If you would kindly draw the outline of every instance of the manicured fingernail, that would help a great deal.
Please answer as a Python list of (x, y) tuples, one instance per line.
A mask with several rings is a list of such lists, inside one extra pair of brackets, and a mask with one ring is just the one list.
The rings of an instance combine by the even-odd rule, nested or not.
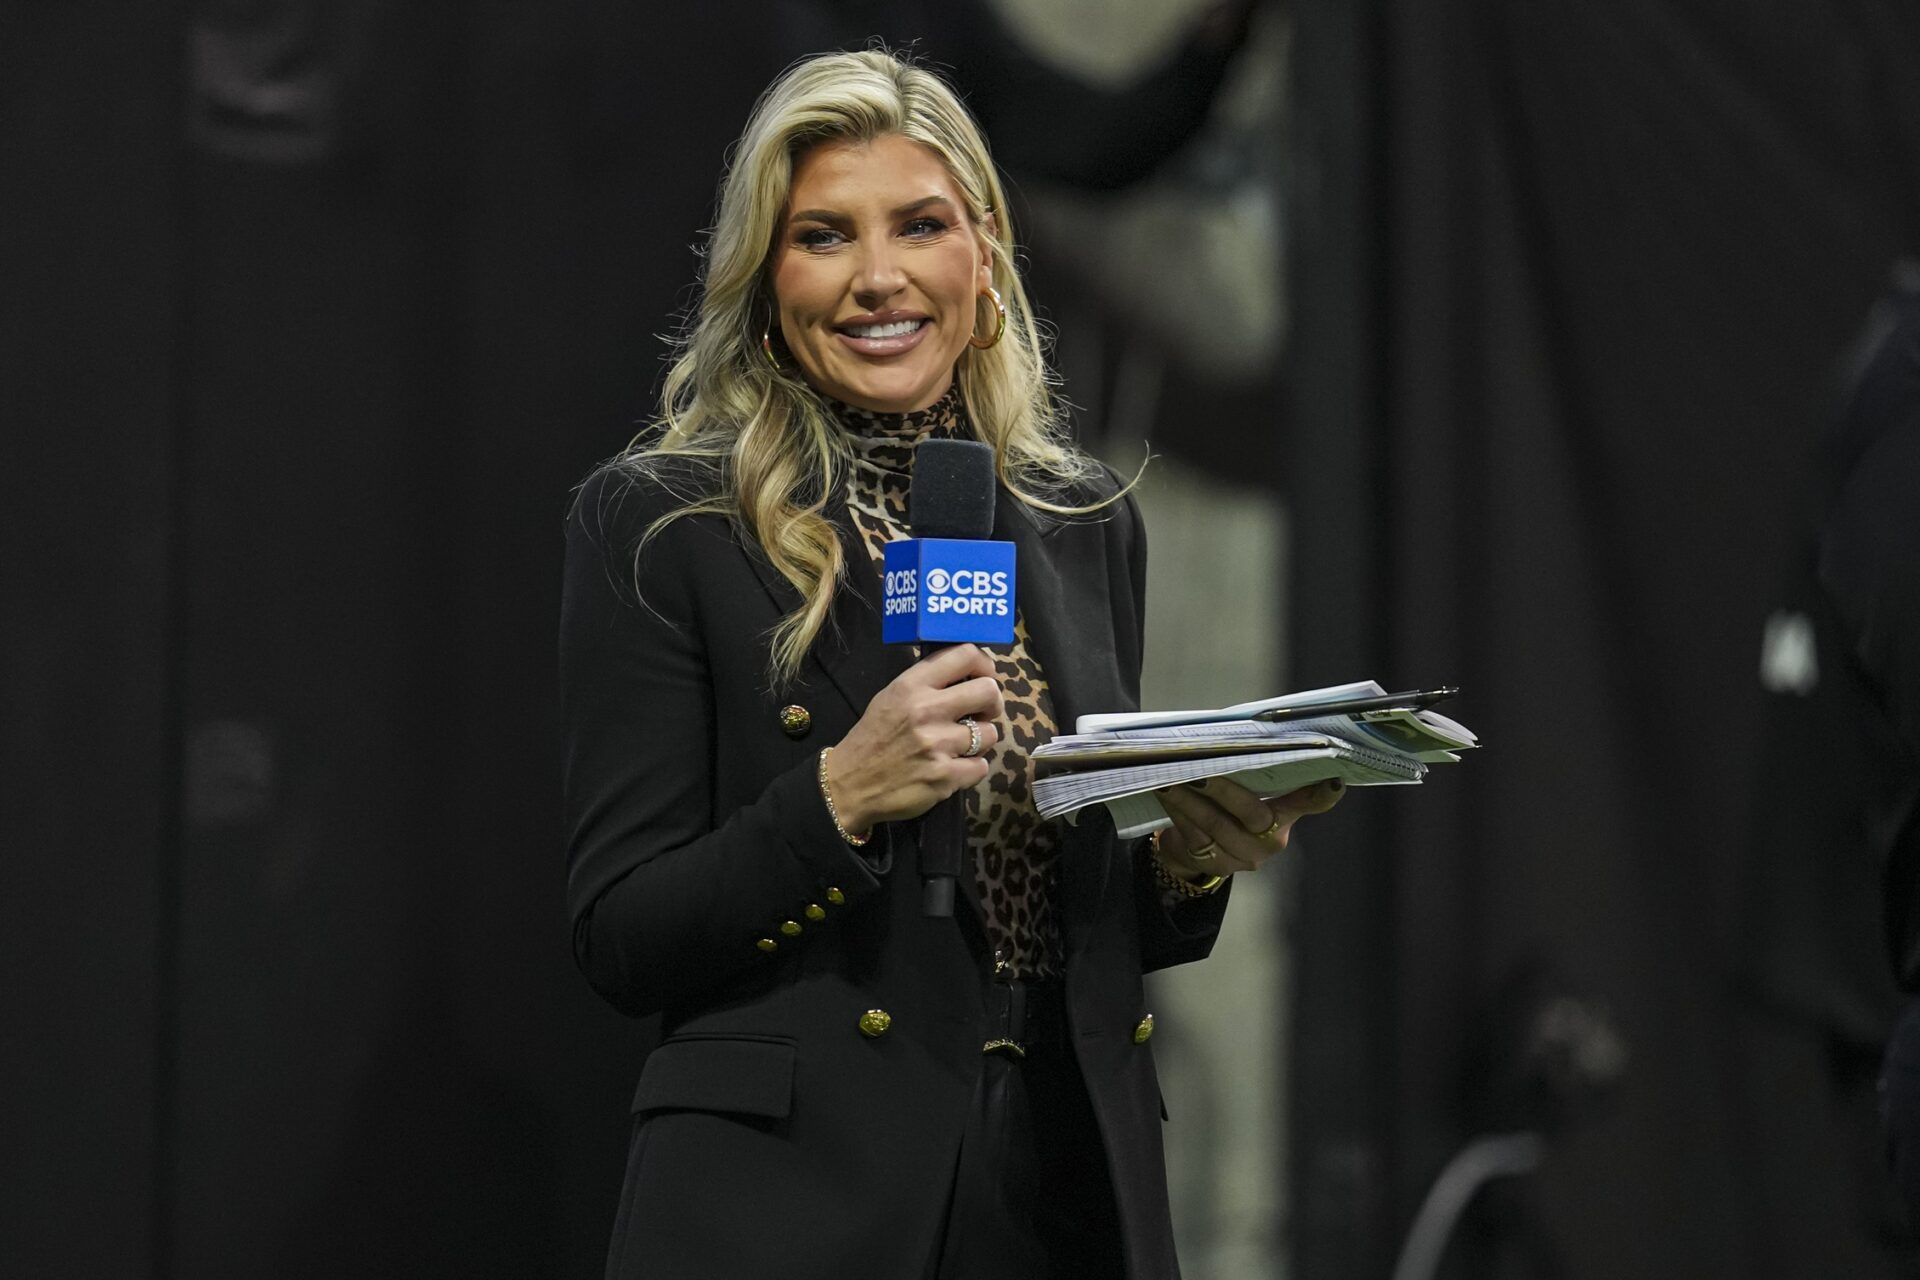
[(1326, 787), (1330, 792), (1339, 793), (1343, 788), (1343, 783), (1341, 779), (1337, 778), (1327, 780)]

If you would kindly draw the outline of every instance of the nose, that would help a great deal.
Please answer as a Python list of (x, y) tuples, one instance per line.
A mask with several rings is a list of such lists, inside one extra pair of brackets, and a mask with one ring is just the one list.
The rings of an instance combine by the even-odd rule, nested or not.
[(856, 302), (867, 311), (878, 310), (905, 287), (906, 280), (890, 238), (885, 236), (868, 236), (861, 239), (852, 287)]

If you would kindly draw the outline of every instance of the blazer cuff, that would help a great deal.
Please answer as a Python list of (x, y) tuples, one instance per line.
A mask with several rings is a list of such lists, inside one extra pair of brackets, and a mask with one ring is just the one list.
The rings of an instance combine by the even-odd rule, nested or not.
[(818, 783), (817, 756), (810, 755), (800, 764), (777, 777), (766, 792), (776, 824), (795, 856), (812, 871), (820, 890), (839, 888), (851, 902), (878, 891), (893, 862), (893, 823), (877, 823), (868, 845), (855, 847), (846, 841), (835, 826)]
[(1152, 847), (1150, 839), (1141, 841), (1134, 849), (1135, 874), (1141, 879), (1141, 891), (1148, 895), (1171, 932), (1182, 939), (1200, 941), (1216, 935), (1223, 920), (1232, 885), (1232, 876), (1214, 892), (1198, 898), (1181, 898), (1171, 901), (1152, 872)]

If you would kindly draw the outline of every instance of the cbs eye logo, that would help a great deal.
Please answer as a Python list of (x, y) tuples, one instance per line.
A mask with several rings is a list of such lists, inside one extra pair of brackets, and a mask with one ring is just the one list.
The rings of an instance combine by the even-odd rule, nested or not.
[(935, 594), (945, 593), (951, 585), (951, 580), (947, 571), (939, 568), (932, 568), (926, 575), (925, 583), (928, 591)]

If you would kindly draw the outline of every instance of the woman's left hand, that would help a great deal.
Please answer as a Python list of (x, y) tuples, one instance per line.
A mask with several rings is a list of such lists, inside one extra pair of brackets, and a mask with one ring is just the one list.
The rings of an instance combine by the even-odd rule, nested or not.
[(1287, 846), (1293, 826), (1302, 816), (1329, 811), (1345, 792), (1338, 778), (1311, 785), (1272, 799), (1264, 799), (1227, 778), (1216, 778), (1161, 790), (1155, 794), (1174, 823), (1173, 829), (1161, 832), (1155, 843), (1155, 854), (1176, 876), (1197, 881), (1211, 875), (1225, 876), (1258, 869), (1263, 862)]

